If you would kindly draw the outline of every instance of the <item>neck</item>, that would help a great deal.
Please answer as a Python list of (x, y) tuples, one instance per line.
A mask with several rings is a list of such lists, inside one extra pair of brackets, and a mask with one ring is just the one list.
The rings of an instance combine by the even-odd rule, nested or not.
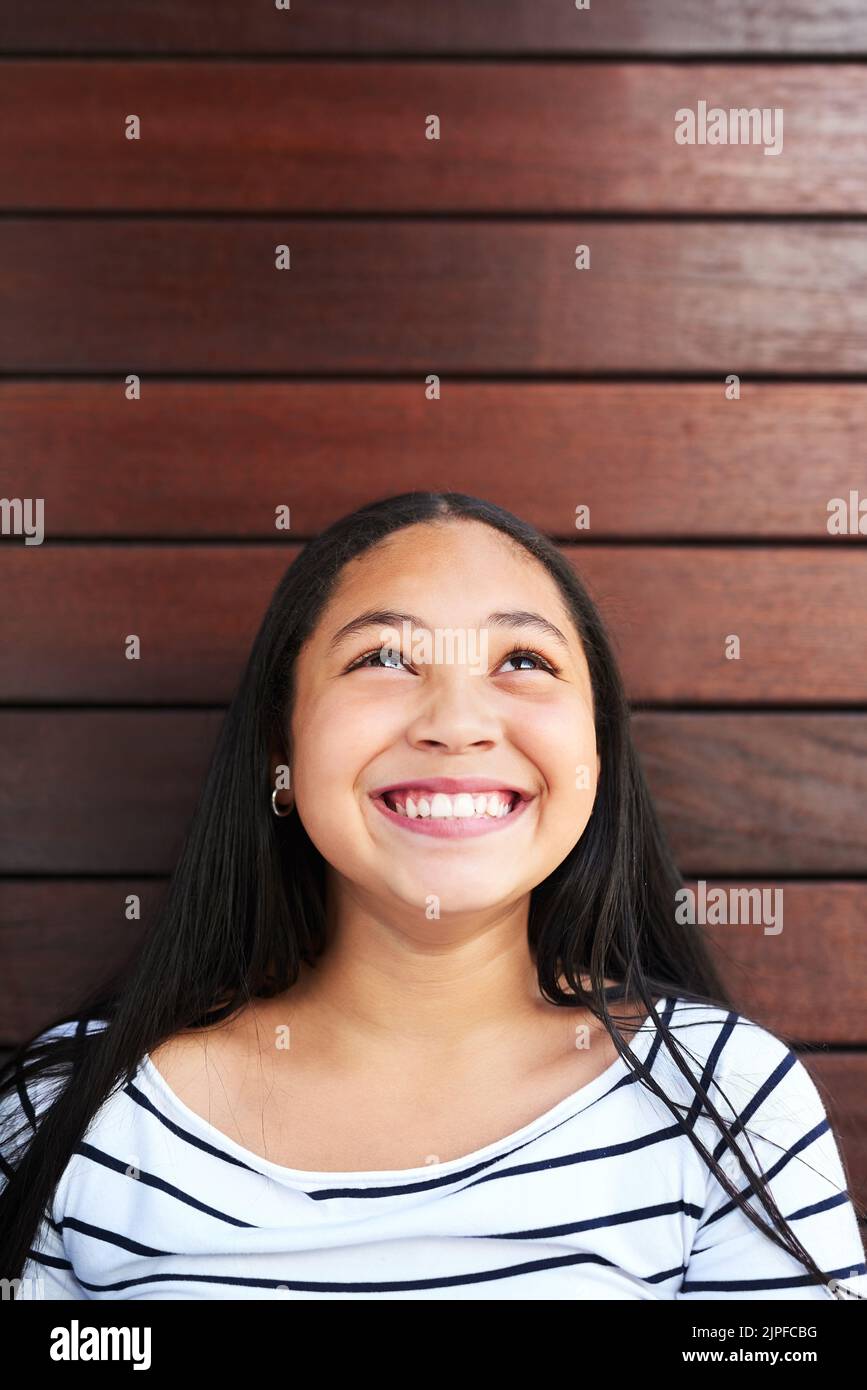
[(287, 1011), (303, 1028), (313, 1027), (335, 1062), (357, 1060), (362, 1051), (368, 1059), (378, 1053), (399, 1058), (409, 1066), (447, 1057), (472, 1056), (482, 1048), (519, 1045), (527, 1030), (554, 1007), (541, 997), (527, 941), (529, 897), (504, 909), (427, 920), (420, 910), (413, 915), (404, 907), (384, 908), (338, 882), (330, 888), (327, 907), (328, 946), (313, 970), (306, 968), (297, 986), (284, 997)]

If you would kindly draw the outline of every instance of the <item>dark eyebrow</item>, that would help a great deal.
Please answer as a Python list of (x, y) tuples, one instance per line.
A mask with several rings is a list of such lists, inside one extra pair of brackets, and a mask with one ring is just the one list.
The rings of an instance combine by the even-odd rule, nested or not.
[(393, 628), (401, 626), (403, 622), (409, 622), (413, 628), (423, 628), (425, 625), (421, 619), (413, 615), (389, 610), (369, 610), (362, 613), (338, 630), (329, 643), (329, 650), (333, 650), (348, 637), (371, 626)]
[(485, 626), (518, 627), (530, 628), (540, 632), (552, 638), (560, 644), (568, 651), (570, 646), (568, 640), (561, 630), (539, 614), (533, 612), (517, 610), (505, 612), (494, 612), (489, 615)]
[[(406, 622), (414, 629), (427, 629), (428, 625), (420, 618), (414, 615), (390, 610), (368, 610), (341, 627), (331, 639), (328, 650), (332, 650), (349, 637), (371, 626), (395, 628)], [(491, 612), (483, 626), (532, 628), (550, 637), (569, 650), (569, 642), (560, 629), (539, 614), (527, 611)]]

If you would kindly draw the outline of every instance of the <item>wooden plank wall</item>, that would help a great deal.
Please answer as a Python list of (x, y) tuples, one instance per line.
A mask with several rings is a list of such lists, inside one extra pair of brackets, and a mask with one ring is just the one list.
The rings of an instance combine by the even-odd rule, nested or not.
[[(124, 896), (137, 891), (149, 913), (159, 903), (224, 707), (271, 589), (297, 546), (336, 516), (373, 497), (418, 486), (464, 490), (504, 504), (552, 534), (589, 582), (616, 634), (647, 772), (687, 879), (784, 888), (785, 930), (775, 937), (745, 926), (714, 929), (720, 957), (741, 1009), (799, 1045), (840, 1132), (856, 1202), (867, 1202), (867, 557), (856, 505), (867, 498), (867, 176), (867, 12), (861, 0), (817, 6), (798, 0), (619, 0), (580, 11), (556, 0), (501, 0), (243, 5), (233, 0), (154, 5), (148, 0), (5, 0), (0, 27), (0, 493), (45, 500), (45, 543), (1, 537), (0, 1048), (19, 1042), (135, 949), (142, 927), (124, 921)], [(674, 113), (697, 102), (784, 111), (782, 152), (767, 157), (758, 145), (678, 145)], [(829, 499), (854, 497), (856, 521), (840, 536), (828, 531)], [(148, 662), (123, 660), (122, 633), (142, 634)], [(442, 376), (443, 398), (433, 407), (422, 389), (427, 372)], [(276, 504), (291, 506), (291, 536), (274, 535)], [(742, 637), (741, 661), (722, 659), (727, 633)], [(126, 374), (142, 376), (142, 400), (125, 399)], [(575, 271), (575, 246), (591, 246), (591, 271)], [(291, 273), (275, 271), (278, 244), (290, 247)], [(575, 532), (577, 505), (590, 507), (591, 530)], [(428, 114), (441, 117), (441, 139), (424, 138)], [(124, 138), (128, 115), (140, 117), (141, 139)], [(727, 375), (740, 377), (740, 399), (726, 399)]]

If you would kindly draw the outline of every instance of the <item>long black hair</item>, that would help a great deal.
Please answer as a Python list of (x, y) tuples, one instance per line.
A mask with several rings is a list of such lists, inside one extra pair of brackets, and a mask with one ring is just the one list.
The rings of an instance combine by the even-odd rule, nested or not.
[[(460, 493), (411, 492), (372, 503), (333, 524), (301, 550), (276, 587), (221, 727), (202, 790), (165, 896), (131, 963), (60, 1021), (79, 1025), (53, 1040), (34, 1037), (14, 1051), (0, 1073), (0, 1099), (17, 1088), (31, 1133), (2, 1169), (7, 1180), (0, 1197), (0, 1278), (20, 1278), (36, 1232), (67, 1164), (104, 1100), (132, 1078), (141, 1058), (180, 1030), (202, 1028), (229, 1018), (252, 1000), (286, 991), (325, 948), (325, 865), (296, 813), (277, 820), (270, 807), (272, 755), (277, 751), (288, 764), (294, 665), (346, 563), (403, 527), (464, 519), (483, 523), (511, 538), (538, 560), (555, 580), (580, 636), (589, 669), (601, 771), (592, 813), (582, 836), (560, 865), (530, 893), (528, 944), (542, 994), (556, 1006), (585, 1008), (601, 1021), (630, 1070), (667, 1106), (730, 1197), (765, 1235), (806, 1265), (816, 1283), (831, 1283), (795, 1234), (681, 1053), (681, 1045), (654, 1005), (669, 995), (729, 1010), (733, 1007), (701, 932), (675, 924), (675, 893), (683, 885), (649, 794), (631, 735), (630, 708), (603, 620), (571, 565), (542, 533), (498, 506)], [(702, 1141), (627, 1042), (608, 1007), (607, 979), (615, 979), (620, 994), (643, 1005), (641, 1017), (653, 1020), (665, 1047), (740, 1164), (748, 1186), (740, 1191)], [(26, 1088), (49, 1077), (62, 1079), (51, 1104), (35, 1125)], [(770, 1221), (746, 1203), (756, 1193)], [(86, 1030), (91, 1018), (107, 1022), (103, 1029)]]

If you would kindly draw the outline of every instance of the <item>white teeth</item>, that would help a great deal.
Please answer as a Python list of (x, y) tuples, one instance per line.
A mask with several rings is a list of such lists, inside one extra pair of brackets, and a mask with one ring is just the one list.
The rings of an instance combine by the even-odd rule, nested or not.
[(474, 816), (476, 810), (473, 796), (466, 793), (456, 795), (452, 797), (442, 793), (436, 793), (431, 800), (431, 818), (465, 818)]
[(421, 795), (417, 799), (406, 793), (391, 793), (390, 804), (401, 814), (411, 818), (471, 818), (485, 816), (497, 819), (509, 814), (512, 808), (512, 794), (504, 791), (487, 794), (460, 793), (453, 796), (437, 792), (431, 796)]

